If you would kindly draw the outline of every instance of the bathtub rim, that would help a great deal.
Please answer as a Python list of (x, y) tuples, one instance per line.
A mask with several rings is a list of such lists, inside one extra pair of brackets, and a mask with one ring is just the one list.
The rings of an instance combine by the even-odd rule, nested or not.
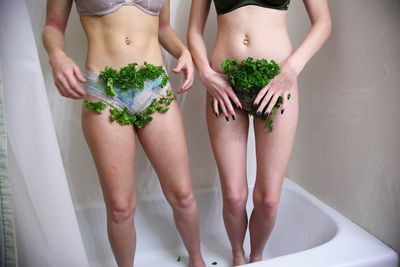
[[(364, 264), (381, 260), (391, 265), (375, 265), (378, 266), (391, 266), (396, 267), (399, 263), (399, 256), (395, 251), (380, 240), (322, 201), (286, 176), (284, 180), (283, 188), (288, 188), (300, 194), (316, 206), (324, 211), (334, 222), (337, 228), (337, 232), (331, 239), (324, 243), (314, 247), (290, 254), (279, 256), (254, 263), (249, 263), (241, 266), (257, 267), (292, 266), (294, 262), (296, 267), (329, 266), (368, 266)], [(347, 242), (345, 247), (341, 242), (351, 234), (356, 234), (356, 238), (350, 238), (351, 243)], [(357, 247), (357, 253), (346, 254), (346, 248), (352, 246)], [(362, 254), (364, 258), (358, 258)], [(252, 184), (249, 188), (254, 187)], [(324, 255), (323, 260), (321, 256)], [(333, 249), (335, 253), (332, 253)]]

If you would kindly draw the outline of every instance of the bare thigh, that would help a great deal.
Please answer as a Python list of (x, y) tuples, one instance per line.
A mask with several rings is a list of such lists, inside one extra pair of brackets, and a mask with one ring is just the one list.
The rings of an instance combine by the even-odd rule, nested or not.
[(222, 114), (216, 117), (210, 105), (211, 97), (207, 92), (206, 109), (206, 113), (209, 135), (214, 155), (218, 168), (220, 176), (222, 192), (225, 199), (229, 201), (229, 199), (233, 201), (238, 198), (242, 200), (247, 198), (247, 183), (246, 170), (247, 148), (247, 144), (249, 121), (247, 113), (240, 111), (236, 111), (236, 120), (230, 119), (228, 122)]
[[(118, 209), (118, 206), (126, 207), (135, 205), (134, 167), (135, 153), (135, 131), (133, 127), (129, 125), (121, 125), (116, 122), (110, 122), (108, 118), (110, 113), (108, 106), (100, 115), (93, 110), (89, 110), (82, 106), (82, 129), (86, 140), (89, 147), (98, 172), (106, 205), (109, 209), (111, 207)], [(90, 101), (98, 101), (97, 98), (87, 95), (86, 98)]]
[(154, 113), (152, 121), (146, 125), (146, 127), (137, 131), (137, 134), (146, 154), (151, 162), (158, 175), (162, 189), (168, 200), (171, 201), (174, 195), (191, 195), (191, 185), (188, 154), (186, 140), (182, 118), (177, 102), (173, 100), (168, 111), (164, 113)]
[(254, 127), (256, 143), (257, 175), (254, 193), (254, 197), (259, 197), (264, 199), (269, 199), (273, 202), (277, 200), (279, 197), (283, 180), (292, 150), (297, 125), (298, 115), (298, 95), (297, 84), (290, 92), (292, 96), (288, 102), (284, 114), (280, 114), (280, 110), (272, 117), (274, 124), (273, 132), (270, 132), (265, 126), (265, 122), (257, 118), (254, 119)]

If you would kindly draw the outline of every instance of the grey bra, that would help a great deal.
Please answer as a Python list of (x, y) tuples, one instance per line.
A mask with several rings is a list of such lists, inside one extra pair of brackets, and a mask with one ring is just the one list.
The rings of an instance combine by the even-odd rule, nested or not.
[(163, 0), (75, 0), (77, 9), (79, 15), (105, 15), (114, 12), (122, 6), (134, 6), (138, 8), (147, 14), (155, 16), (159, 15), (161, 9), (163, 5)]

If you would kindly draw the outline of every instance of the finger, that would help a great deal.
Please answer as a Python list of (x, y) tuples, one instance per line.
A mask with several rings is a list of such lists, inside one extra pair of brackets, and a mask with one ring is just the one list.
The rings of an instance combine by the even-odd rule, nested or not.
[(55, 84), (61, 96), (66, 97), (65, 88), (57, 81), (56, 80)]
[(72, 88), (70, 86), (67, 80), (67, 78), (62, 75), (58, 76), (58, 82), (64, 87), (64, 91), (65, 95), (63, 96), (75, 99), (81, 98), (78, 94), (74, 92)]
[(194, 75), (193, 72), (186, 70), (185, 73), (185, 80), (181, 87), (178, 91), (178, 93), (182, 93), (186, 91), (192, 86), (193, 82)]
[(71, 89), (77, 94), (83, 97), (85, 94), (85, 92), (78, 83), (75, 76), (74, 76), (72, 72), (67, 72), (65, 76), (69, 84)]
[(288, 94), (289, 94), (288, 90), (286, 90), (283, 95), (283, 102), (281, 106), (281, 114), (283, 114), (286, 108), (287, 103), (288, 99), (286, 98), (288, 98)]
[(78, 66), (74, 66), (73, 68), (73, 72), (76, 78), (77, 78), (79, 82), (85, 83), (87, 81), (86, 79), (80, 70)]
[(242, 105), (239, 99), (236, 95), (232, 88), (229, 89), (231, 90), (226, 90), (226, 92), (230, 98), (235, 104), (238, 108), (242, 109)]
[[(264, 97), (259, 104), (257, 111), (257, 115), (260, 115), (263, 111), (264, 109), (270, 101), (274, 93), (272, 89), (269, 89), (265, 95)], [(264, 115), (268, 116), (267, 114)]]
[(253, 103), (253, 106), (258, 106), (261, 101), (268, 91), (272, 84), (272, 82), (269, 83), (259, 91), (259, 92)]
[(213, 100), (213, 107), (214, 113), (217, 117), (219, 116), (219, 112), (218, 105), (219, 103), (217, 99), (215, 97)]
[(268, 105), (268, 106), (266, 110), (265, 115), (268, 116), (267, 114), (270, 114), (277, 101), (280, 96), (280, 94), (276, 93), (273, 97)]
[(70, 98), (77, 99), (82, 99), (80, 98), (84, 97), (76, 93), (73, 89), (70, 89), (66, 91), (66, 96)]
[(60, 74), (60, 75), (57, 76), (57, 83), (62, 86), (64, 90), (63, 90), (66, 95), (67, 92), (70, 88), (69, 84), (64, 76)]
[(224, 115), (227, 121), (229, 121), (229, 118), (227, 110), (225, 106), (224, 100), (220, 98), (219, 100), (218, 98), (218, 102), (221, 108), (222, 112)]
[(180, 61), (179, 60), (177, 66), (173, 69), (171, 70), (176, 73), (177, 73), (181, 71), (184, 66), (184, 63)]
[(232, 104), (228, 96), (228, 95), (225, 94), (223, 97), (224, 104), (226, 108), (229, 115), (231, 115), (233, 120), (237, 119), (236, 118), (236, 115)]

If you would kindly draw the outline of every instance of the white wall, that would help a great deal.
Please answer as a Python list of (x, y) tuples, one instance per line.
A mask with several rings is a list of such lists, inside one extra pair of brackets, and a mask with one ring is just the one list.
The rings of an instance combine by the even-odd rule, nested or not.
[[(369, 0), (332, 1), (330, 5), (333, 22), (333, 31), (330, 39), (326, 45), (306, 67), (299, 80), (300, 100), (300, 120), (294, 150), (288, 170), (288, 176), (325, 202), (400, 252), (400, 121), (399, 117), (400, 111), (400, 2), (396, 0), (387, 0), (383, 1)], [(293, 1), (289, 27), (294, 43), (298, 44), (307, 28), (306, 15), (302, 9), (302, 1)]]
[[(400, 3), (396, 0), (357, 0), (337, 1), (331, 0), (330, 4), (333, 21), (333, 33), (327, 44), (306, 67), (299, 80), (300, 96), (300, 117), (295, 146), (288, 171), (288, 176), (325, 202), (394, 248), (400, 251), (400, 140), (400, 121), (397, 117), (400, 112), (400, 106), (397, 102), (400, 98), (400, 33)], [(51, 73), (43, 48), (39, 45), (41, 59), (54, 121), (75, 205), (82, 205), (103, 201), (95, 168), (80, 128), (80, 101), (67, 100), (59, 96), (53, 84)], [(205, 90), (197, 79), (192, 89), (179, 100), (185, 121), (194, 187), (200, 188), (218, 185), (219, 181), (208, 138), (204, 113)], [(67, 53), (82, 66), (86, 48), (86, 41), (74, 6), (66, 34)], [(309, 29), (310, 25), (301, 0), (293, 0), (289, 12), (289, 31), (294, 44), (298, 45)], [(159, 191), (157, 179), (143, 153), (139, 148), (137, 159), (137, 173), (136, 177), (140, 195)], [(182, 0), (172, 0), (172, 22), (181, 37), (185, 39), (190, 1)], [(44, 0), (28, 1), (37, 39), (40, 44), (40, 33), (44, 20)], [(207, 45), (210, 50), (215, 37), (215, 12), (212, 7), (206, 30)], [(254, 163), (249, 162), (249, 183), (254, 181)], [(254, 159), (253, 139), (251, 137), (249, 158)], [(172, 82), (177, 87), (180, 79), (173, 75)], [(167, 55), (167, 65), (175, 63)]]

